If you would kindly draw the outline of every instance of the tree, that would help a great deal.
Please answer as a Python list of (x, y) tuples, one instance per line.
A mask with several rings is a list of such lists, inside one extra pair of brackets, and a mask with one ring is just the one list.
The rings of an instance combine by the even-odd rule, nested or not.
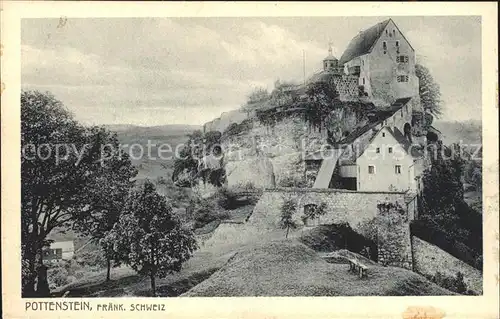
[[(204, 181), (216, 186), (221, 186), (225, 180), (225, 173), (221, 159), (222, 155), (221, 140), (222, 134), (217, 131), (210, 131), (204, 134), (200, 131), (196, 131), (190, 135), (187, 144), (181, 149), (180, 156), (174, 160), (174, 171), (172, 175), (172, 180), (177, 186), (186, 187), (192, 187), (200, 178)], [(208, 162), (213, 163), (218, 162), (219, 164), (214, 167), (207, 165)]]
[(282, 205), (281, 210), (280, 220), (279, 224), (282, 229), (286, 229), (286, 239), (288, 236), (290, 228), (292, 229), (296, 229), (298, 225), (297, 224), (293, 219), (293, 214), (296, 210), (297, 205), (295, 201), (288, 199), (287, 198)]
[(82, 193), (91, 203), (93, 214), (82, 214), (76, 216), (75, 221), (74, 228), (83, 234), (91, 236), (92, 240), (100, 245), (106, 258), (107, 272), (106, 281), (110, 281), (111, 260), (116, 267), (120, 261), (107, 242), (102, 240), (113, 227), (118, 220), (123, 206), (128, 194), (134, 183), (132, 179), (137, 174), (137, 170), (131, 164), (130, 157), (119, 145), (117, 134), (109, 131), (102, 127), (94, 126), (89, 129), (95, 145), (107, 145), (101, 149), (102, 159), (100, 170), (100, 174), (95, 177)]
[(314, 82), (308, 85), (306, 93), (310, 100), (305, 104), (306, 109), (305, 111), (307, 119), (311, 125), (321, 128), (328, 120), (332, 112), (339, 104), (337, 103), (339, 95), (335, 87), (324, 81)]
[(180, 223), (173, 217), (171, 205), (167, 201), (165, 197), (157, 193), (154, 184), (147, 179), (141, 188), (132, 192), (124, 208), (123, 213), (107, 237), (109, 242), (114, 242), (114, 251), (139, 274), (149, 276), (151, 281), (152, 295), (156, 297), (156, 285), (155, 280), (157, 276), (161, 278), (169, 274), (180, 270), (183, 262), (187, 261), (197, 247), (196, 240), (191, 232), (181, 227)]
[(422, 105), (425, 111), (431, 112), (430, 113), (438, 118), (442, 114), (441, 95), (439, 84), (435, 82), (435, 81), (428, 68), (425, 67), (419, 64), (415, 64), (416, 75), (419, 80), (419, 93)]
[(435, 227), (451, 234), (454, 234), (460, 238), (466, 237), (465, 230), (457, 226), (459, 219), (457, 208), (463, 201), (463, 185), (461, 180), (463, 168), (463, 160), (456, 154), (460, 152), (456, 146), (448, 148), (439, 143), (431, 146), (435, 149), (430, 156), (432, 164), (430, 168), (425, 171), (423, 177), (422, 208), (421, 218), (425, 220)]
[(203, 158), (203, 134), (199, 129), (190, 134), (187, 142), (180, 151), (178, 157), (177, 155), (174, 161), (174, 169), (172, 175), (172, 181), (177, 185), (181, 187), (191, 187), (196, 180), (197, 170), (199, 159)]
[(37, 91), (24, 91), (21, 96), (21, 239), (23, 274), (22, 286), (23, 296), (33, 296), (35, 292), (35, 283), (38, 267), (43, 266), (42, 251), (43, 247), (48, 244), (47, 237), (54, 229), (67, 228), (77, 221), (89, 220), (96, 214), (102, 214), (104, 210), (95, 200), (95, 194), (116, 186), (115, 182), (118, 178), (107, 181), (106, 188), (101, 185), (103, 176), (125, 175), (129, 177), (135, 174), (130, 163), (123, 162), (119, 165), (102, 165), (103, 154), (101, 152), (108, 139), (103, 139), (95, 130), (80, 125), (57, 99), (49, 93), (41, 93)]
[(262, 87), (256, 87), (248, 96), (248, 100), (247, 104), (257, 103), (260, 102), (265, 101), (269, 99), (269, 95), (268, 90)]
[(304, 209), (304, 215), (301, 217), (305, 225), (307, 221), (307, 220), (314, 219), (315, 219), (326, 214), (327, 210), (327, 206), (325, 202), (320, 202), (322, 203), (318, 206), (315, 205), (310, 207), (312, 208), (308, 210)]

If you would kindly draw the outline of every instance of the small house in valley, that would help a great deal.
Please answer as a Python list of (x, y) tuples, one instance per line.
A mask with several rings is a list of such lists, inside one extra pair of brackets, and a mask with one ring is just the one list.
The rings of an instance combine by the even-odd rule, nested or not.
[(51, 243), (49, 247), (44, 250), (44, 260), (69, 260), (73, 258), (75, 250), (73, 241), (56, 241)]

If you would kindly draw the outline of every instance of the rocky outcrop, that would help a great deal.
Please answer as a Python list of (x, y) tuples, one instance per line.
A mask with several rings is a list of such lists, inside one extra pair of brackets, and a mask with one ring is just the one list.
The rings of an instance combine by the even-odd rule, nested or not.
[(253, 124), (247, 131), (231, 136), (225, 136), (222, 143), (227, 181), (228, 186), (243, 186), (251, 184), (255, 187), (274, 187), (286, 182), (301, 183), (305, 180), (303, 157), (308, 150), (314, 149), (326, 141), (326, 133), (321, 133), (308, 128), (300, 117), (293, 117), (284, 119), (272, 126), (265, 126), (260, 124), (257, 119), (253, 119)]

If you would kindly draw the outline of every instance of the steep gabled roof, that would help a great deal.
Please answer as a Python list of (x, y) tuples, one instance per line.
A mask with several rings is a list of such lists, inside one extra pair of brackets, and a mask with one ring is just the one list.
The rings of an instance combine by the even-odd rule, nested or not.
[(392, 19), (388, 19), (375, 25), (371, 27), (366, 30), (362, 31), (351, 40), (348, 46), (342, 55), (339, 61), (340, 64), (343, 64), (351, 60), (356, 57), (369, 53), (374, 45), (381, 35), (383, 31), (388, 24)]
[(406, 152), (414, 158), (418, 158), (423, 157), (423, 155), (421, 151), (414, 147), (413, 146), (411, 142), (405, 137), (399, 129), (395, 127), (392, 129), (388, 127), (387, 129), (391, 132), (394, 137), (398, 142), (404, 149)]

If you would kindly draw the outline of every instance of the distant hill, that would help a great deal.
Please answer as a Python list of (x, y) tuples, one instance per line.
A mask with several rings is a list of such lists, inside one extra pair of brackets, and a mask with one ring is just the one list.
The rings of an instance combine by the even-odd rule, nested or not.
[(118, 133), (122, 136), (130, 136), (132, 135), (146, 137), (169, 136), (174, 136), (183, 135), (191, 133), (196, 130), (201, 130), (203, 126), (195, 125), (174, 124), (155, 126), (139, 126), (127, 124), (113, 124), (109, 125), (103, 125), (110, 130), (114, 131)]
[(459, 122), (457, 121), (437, 121), (432, 125), (443, 133), (443, 142), (448, 145), (453, 143), (462, 141), (462, 143), (467, 144), (480, 144), (482, 141), (482, 123), (479, 121), (471, 120)]

